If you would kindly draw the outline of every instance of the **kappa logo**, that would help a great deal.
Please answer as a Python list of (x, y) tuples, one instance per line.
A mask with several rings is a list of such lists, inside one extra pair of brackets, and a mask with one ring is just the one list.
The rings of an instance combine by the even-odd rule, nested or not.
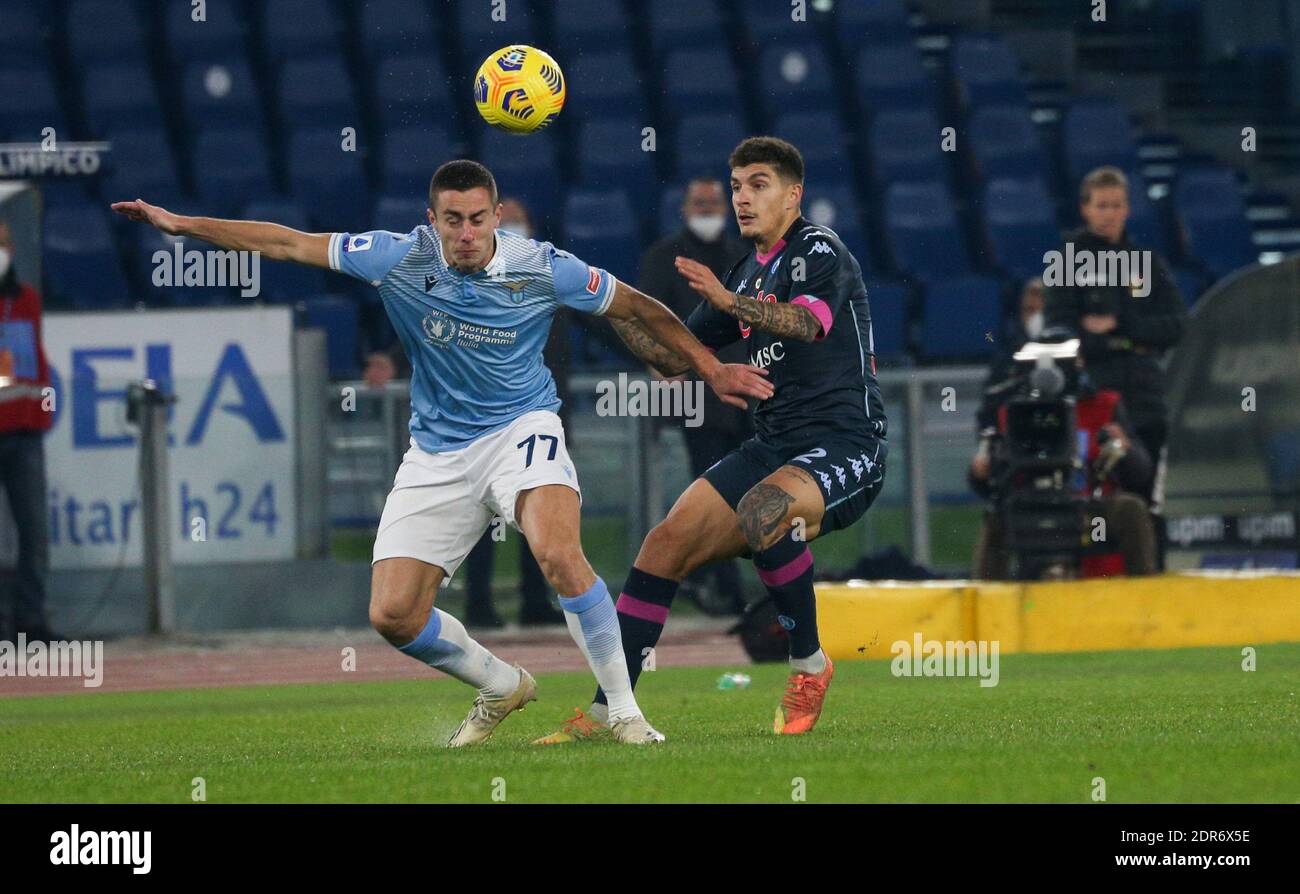
[(831, 491), (833, 482), (830, 476), (826, 473), (820, 470), (814, 470), (821, 481), (824, 488), (828, 495)]
[(427, 343), (447, 345), (455, 336), (456, 326), (454, 321), (447, 318), (429, 314), (422, 322), (422, 328), (425, 334)]
[(429, 274), (425, 274), (425, 284), (424, 288), (426, 292), (430, 291), (438, 281), (435, 275)]
[(855, 477), (855, 481), (861, 481), (864, 471), (864, 467), (861, 461), (856, 458), (849, 458), (850, 467)]
[(846, 473), (844, 468), (834, 464), (830, 465), (834, 471), (837, 479), (840, 485), (843, 486), (847, 483)]
[(748, 282), (747, 277), (741, 281), (737, 289), (738, 292), (743, 292), (745, 289)]
[(824, 253), (829, 253), (835, 256), (837, 256), (835, 251), (825, 241), (818, 241), (809, 250), (809, 254)]
[(875, 465), (874, 461), (864, 453), (861, 457), (866, 470), (869, 474), (871, 472)]

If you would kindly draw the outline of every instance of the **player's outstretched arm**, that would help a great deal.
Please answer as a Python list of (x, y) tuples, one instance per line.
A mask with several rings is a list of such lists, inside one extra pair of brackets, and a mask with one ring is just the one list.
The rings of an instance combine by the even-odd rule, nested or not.
[(763, 302), (734, 293), (725, 288), (709, 268), (698, 262), (679, 256), (676, 260), (676, 267), (694, 289), (716, 309), (735, 317), (750, 327), (771, 334), (812, 343), (822, 332), (822, 325), (813, 312), (804, 306), (796, 304)]
[(634, 353), (664, 373), (673, 375), (693, 368), (724, 402), (742, 408), (747, 407), (746, 398), (768, 399), (774, 392), (774, 387), (765, 379), (767, 371), (743, 364), (724, 364), (713, 355), (666, 306), (622, 282), (617, 280), (613, 298), (605, 314)]
[(325, 268), (329, 268), (329, 246), (331, 235), (306, 233), (276, 224), (179, 215), (137, 199), (132, 201), (112, 203), (112, 210), (134, 220), (148, 223), (165, 233), (193, 237), (227, 249), (241, 251), (258, 251), (268, 259), (289, 261)]

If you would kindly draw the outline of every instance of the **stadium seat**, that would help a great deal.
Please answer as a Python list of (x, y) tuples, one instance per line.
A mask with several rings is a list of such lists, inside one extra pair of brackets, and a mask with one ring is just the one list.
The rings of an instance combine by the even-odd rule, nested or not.
[(1065, 155), (1065, 168), (1070, 182), (1077, 183), (1091, 170), (1104, 165), (1113, 165), (1127, 171), (1136, 167), (1136, 147), (1133, 129), (1127, 114), (1115, 99), (1080, 99), (1071, 104), (1065, 113), (1062, 124), (1062, 139)]
[(73, 0), (64, 15), (68, 45), (74, 62), (82, 66), (95, 63), (147, 63), (144, 35), (135, 5), (114, 0)]
[(674, 48), (710, 46), (725, 53), (722, 39), (725, 29), (716, 3), (712, 0), (656, 0), (648, 5), (649, 29), (653, 51), (660, 54)]
[[(677, 233), (683, 229), (682, 208), (686, 189), (682, 186), (673, 186), (665, 189), (660, 193), (656, 238)], [(729, 227), (734, 227), (734, 216), (729, 214)]]
[(809, 112), (833, 113), (837, 111), (837, 93), (834, 88), (830, 64), (821, 46), (815, 42), (806, 40), (796, 43), (788, 42), (768, 47), (760, 54), (758, 68), (759, 86), (767, 114), (772, 118), (786, 110)]
[(514, 1), (506, 6), (506, 17), (504, 21), (495, 21), (494, 16), (494, 3), (459, 3), (457, 22), (457, 32), (461, 47), (461, 63), (466, 72), (467, 79), (475, 72), (488, 55), (501, 47), (514, 44), (539, 45), (536, 36), (536, 21), (530, 9), (531, 5)]
[(920, 347), (924, 360), (977, 359), (988, 355), (994, 348), (1001, 324), (1002, 310), (1001, 287), (996, 279), (972, 275), (933, 282), (926, 288), (922, 310)]
[(679, 180), (684, 181), (694, 176), (707, 175), (725, 179), (729, 173), (727, 166), (727, 157), (744, 136), (744, 128), (740, 118), (733, 114), (699, 114), (685, 116), (678, 123), (675, 155)]
[(215, 286), (187, 287), (182, 285), (160, 286), (153, 283), (155, 253), (161, 251), (170, 256), (174, 254), (176, 244), (180, 242), (182, 252), (216, 250), (217, 246), (198, 240), (169, 236), (151, 227), (133, 226), (124, 231), (130, 244), (130, 253), (135, 273), (136, 288), (147, 304), (180, 307), (199, 307), (233, 303), (238, 293), (236, 288)]
[(940, 182), (897, 183), (890, 186), (885, 193), (884, 214), (886, 237), (897, 269), (924, 281), (930, 281), (961, 276), (969, 272), (970, 268), (967, 252), (963, 243), (952, 196), (946, 186)]
[(93, 136), (100, 137), (110, 128), (162, 128), (163, 120), (158, 93), (147, 67), (140, 63), (112, 63), (87, 67), (83, 82), (85, 113)]
[(384, 56), (416, 53), (426, 55), (442, 51), (438, 31), (444, 19), (431, 13), (429, 4), (421, 0), (362, 0), (358, 15), (360, 43), (366, 58), (373, 61)]
[(804, 159), (807, 178), (810, 184), (822, 181), (848, 181), (854, 175), (848, 138), (838, 115), (824, 113), (800, 111), (782, 115), (774, 121), (772, 132), (777, 136), (795, 143), (799, 148)]
[(625, 188), (633, 195), (653, 197), (656, 193), (655, 153), (642, 151), (644, 120), (624, 117), (603, 118), (583, 122), (577, 142), (577, 151), (581, 182), (584, 188), (594, 190)]
[(983, 196), (984, 221), (994, 253), (995, 265), (1020, 280), (1042, 275), (1044, 268), (1043, 254), (1058, 247), (1061, 240), (1050, 195), (1040, 178), (1024, 180), (998, 179), (986, 185)]
[(111, 234), (104, 206), (95, 204), (56, 206), (45, 210), (43, 224), (43, 252), (47, 297), (51, 305), (69, 307), (80, 310), (122, 308), (130, 305), (130, 291)]
[(300, 303), (298, 317), (301, 326), (324, 329), (326, 336), (329, 376), (334, 380), (355, 378), (358, 373), (358, 309), (356, 303), (347, 297), (338, 295), (317, 295), (303, 299)]
[(31, 68), (0, 68), (0, 134), (9, 139), (22, 142), (35, 142), (40, 140), (43, 127), (54, 127), (57, 133), (65, 133), (65, 118), (55, 89), (54, 82), (44, 67)]
[[(321, 292), (326, 286), (326, 273), (322, 269), (295, 263), (273, 261), (263, 258), (260, 265), (260, 293), (257, 300), (280, 303), (292, 303)], [(240, 214), (241, 219), (269, 222), (308, 232), (312, 229), (307, 215), (295, 202), (283, 200), (258, 200), (245, 205)], [(359, 222), (355, 228), (360, 229), (364, 224)]]
[(381, 57), (374, 65), (372, 75), (377, 103), (376, 113), (384, 129), (418, 125), (445, 125), (454, 118), (454, 104), (451, 98), (450, 84), (439, 56), (434, 54), (405, 54)]
[(887, 111), (875, 116), (870, 127), (871, 158), (875, 179), (882, 185), (903, 181), (919, 181), (923, 180), (948, 181), (948, 167), (941, 148), (941, 127), (935, 115), (927, 110), (912, 111)]
[(937, 93), (932, 79), (923, 66), (919, 51), (910, 42), (863, 47), (857, 54), (857, 82), (865, 112), (869, 115), (889, 109), (911, 110), (936, 109)]
[(566, 0), (553, 5), (553, 20), (558, 52), (557, 60), (567, 72), (571, 61), (580, 57), (589, 49), (597, 47), (627, 51), (627, 36), (631, 31), (629, 21), (621, 5), (603, 0)]
[(342, 47), (340, 37), (343, 31), (343, 25), (334, 5), (327, 0), (266, 0), (257, 6), (262, 9), (264, 41), (269, 61), (276, 63), (299, 57), (339, 55)]
[(1178, 287), (1184, 304), (1188, 309), (1193, 308), (1206, 288), (1205, 276), (1198, 271), (1189, 268), (1180, 266), (1173, 266), (1171, 272)]
[(300, 58), (288, 61), (281, 68), (278, 80), (280, 111), (288, 127), (333, 124), (338, 131), (344, 126), (356, 126), (360, 120), (353, 84), (341, 58), (335, 56)]
[(1160, 212), (1150, 198), (1145, 178), (1136, 170), (1125, 171), (1129, 183), (1128, 200), (1130, 211), (1126, 227), (1127, 235), (1141, 247), (1154, 249), (1167, 256), (1170, 254), (1170, 242), (1166, 226)]
[(257, 83), (247, 59), (240, 55), (190, 63), (184, 67), (181, 83), (182, 97), (188, 118), (193, 128), (249, 127), (264, 129), (264, 115)]
[(903, 284), (868, 282), (867, 287), (871, 321), (871, 343), (878, 358), (901, 357), (907, 353), (906, 335), (908, 320), (908, 290)]
[(123, 131), (113, 130), (107, 136), (111, 147), (105, 158), (106, 178), (105, 199), (111, 201), (141, 198), (158, 205), (163, 195), (175, 195), (182, 188), (166, 132), (160, 128), (147, 129)]
[(1236, 269), (1257, 262), (1258, 254), (1252, 243), (1250, 225), (1246, 217), (1244, 200), (1234, 175), (1227, 168), (1207, 167), (1181, 172), (1174, 186), (1174, 204), (1186, 238), (1189, 254), (1217, 279)]
[(265, 196), (273, 191), (270, 162), (259, 130), (247, 128), (214, 128), (201, 131), (195, 141), (193, 155), (193, 171), (196, 190), (209, 214), (230, 214), (244, 201), (257, 196)]
[(565, 248), (588, 263), (605, 269), (624, 282), (635, 282), (639, 263), (640, 246), (636, 226), (636, 219), (626, 192), (622, 190), (595, 191), (575, 190), (569, 194), (564, 206), (563, 227)]
[(1019, 105), (1000, 105), (977, 108), (971, 116), (969, 128), (969, 147), (975, 162), (977, 177), (986, 182), (999, 178), (1047, 178), (1046, 161), (1038, 131), (1030, 117), (1029, 108)]
[[(525, 137), (509, 134), (495, 129), (489, 129), (484, 132), (479, 159), (493, 171), (501, 194), (514, 196), (524, 203), (541, 229), (554, 218), (560, 203), (560, 180), (558, 170), (555, 132), (536, 133)], [(521, 151), (522, 141), (526, 141), (527, 151)]]
[(873, 0), (869, 2), (835, 4), (834, 26), (842, 46), (846, 48), (855, 47), (863, 43), (886, 43), (910, 41), (912, 36), (908, 22), (909, 14), (904, 0)]
[(189, 65), (228, 59), (233, 55), (244, 56), (248, 47), (248, 24), (236, 0), (207, 0), (205, 21), (193, 21), (193, 6), (189, 3), (165, 3), (165, 25), (167, 38), (173, 60)]
[(808, 183), (802, 207), (806, 217), (815, 224), (829, 228), (836, 233), (854, 255), (865, 274), (870, 274), (870, 260), (867, 254), (868, 243), (855, 191), (849, 182), (827, 181), (819, 178)]
[(359, 229), (368, 218), (369, 191), (360, 154), (355, 151), (342, 151), (339, 130), (332, 127), (293, 130), (289, 140), (288, 171), (292, 195), (307, 212), (315, 227), (323, 231), (346, 231)]
[(44, 69), (48, 63), (48, 53), (45, 42), (45, 31), (36, 4), (22, 2), (6, 4), (0, 11), (5, 26), (0, 29), (0, 62), (7, 66), (26, 69), (39, 68)]
[(585, 119), (608, 115), (645, 117), (646, 105), (631, 53), (625, 51), (598, 51), (578, 54), (563, 63), (569, 84), (582, 84), (582, 90), (568, 91), (565, 114), (575, 118)]
[(740, 94), (735, 70), (727, 53), (709, 49), (672, 50), (665, 58), (663, 74), (663, 104), (666, 111), (675, 116), (680, 116), (703, 110), (725, 111), (741, 109)]
[(1027, 98), (1021, 78), (1019, 59), (1001, 36), (982, 34), (971, 34), (958, 37), (954, 42), (951, 54), (951, 71), (960, 104), (968, 108), (991, 104), (1024, 104)]
[(803, 4), (804, 20), (796, 21), (792, 18), (793, 6), (788, 3), (750, 3), (738, 5), (752, 45), (762, 47), (784, 42), (806, 40), (821, 30), (829, 16), (814, 4)]
[(444, 127), (405, 127), (385, 133), (382, 170), (384, 189), (391, 194), (402, 194), (425, 201), (431, 176), (440, 164), (461, 154)]
[(421, 225), (427, 224), (427, 198), (414, 197), (408, 194), (390, 194), (382, 196), (376, 201), (370, 229), (380, 229), (398, 233), (407, 233)]

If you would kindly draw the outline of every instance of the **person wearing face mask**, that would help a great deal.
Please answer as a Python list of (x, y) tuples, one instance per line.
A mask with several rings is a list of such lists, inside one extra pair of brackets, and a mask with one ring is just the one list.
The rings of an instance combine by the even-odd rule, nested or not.
[[(639, 288), (656, 297), (684, 320), (700, 303), (700, 296), (675, 269), (675, 258), (681, 256), (705, 264), (720, 278), (749, 249), (725, 230), (730, 205), (722, 181), (701, 176), (688, 183), (682, 206), (683, 229), (652, 244), (641, 258)], [(688, 427), (679, 419), (664, 420), (666, 424), (680, 425), (689, 456), (692, 476), (696, 477), (743, 442), (753, 432), (749, 413), (729, 406), (716, 399), (706, 390), (700, 426)], [(703, 568), (687, 578), (684, 589), (700, 591), (710, 570), (713, 576), (719, 610), (740, 611), (744, 604), (739, 569), (734, 559)], [(718, 351), (718, 357), (725, 362), (745, 363), (749, 361), (743, 342), (738, 341)]]
[(34, 287), (19, 282), (14, 264), (14, 246), (7, 223), (0, 221), (0, 487), (4, 488), (17, 533), (19, 562), (14, 572), (0, 572), (0, 640), (12, 641), (17, 632), (24, 632), (31, 641), (51, 641), (63, 638), (50, 631), (45, 614), (45, 578), (48, 562), (48, 530), (45, 516), (46, 484), (43, 439), (53, 420), (43, 390), (50, 385), (50, 372), (41, 342), (41, 297)]

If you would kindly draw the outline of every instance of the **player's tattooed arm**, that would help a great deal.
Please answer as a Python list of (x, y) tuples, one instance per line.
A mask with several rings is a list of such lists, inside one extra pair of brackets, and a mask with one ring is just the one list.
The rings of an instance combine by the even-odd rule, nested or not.
[(634, 320), (611, 319), (611, 324), (617, 334), (632, 353), (652, 367), (664, 377), (670, 378), (686, 372), (691, 368), (690, 362), (677, 353), (659, 344)]
[(725, 288), (709, 268), (695, 261), (679, 256), (676, 260), (677, 268), (691, 286), (715, 308), (736, 318), (752, 328), (771, 334), (807, 342), (813, 342), (822, 332), (821, 323), (810, 309), (801, 305), (770, 303), (742, 296)]

